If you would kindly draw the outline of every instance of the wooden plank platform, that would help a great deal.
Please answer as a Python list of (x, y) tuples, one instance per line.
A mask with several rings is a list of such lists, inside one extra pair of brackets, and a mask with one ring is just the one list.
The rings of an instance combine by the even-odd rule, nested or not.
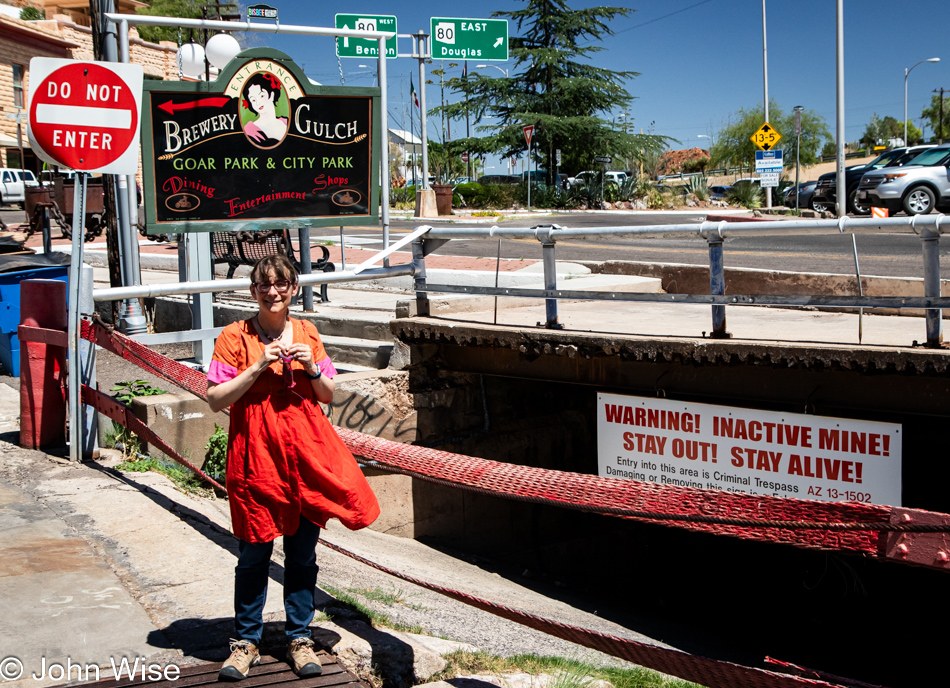
[(248, 678), (238, 681), (218, 682), (218, 673), (223, 663), (217, 662), (181, 667), (179, 679), (170, 681), (162, 681), (143, 680), (140, 673), (136, 678), (106, 679), (93, 683), (83, 684), (83, 688), (134, 688), (138, 686), (147, 686), (151, 688), (179, 688), (212, 685), (225, 686), (230, 684), (242, 688), (258, 688), (262, 686), (280, 685), (289, 688), (367, 688), (357, 677), (339, 664), (335, 656), (322, 650), (316, 653), (320, 660), (324, 672), (319, 676), (307, 679), (299, 678), (282, 658), (263, 652), (261, 664), (251, 669)]

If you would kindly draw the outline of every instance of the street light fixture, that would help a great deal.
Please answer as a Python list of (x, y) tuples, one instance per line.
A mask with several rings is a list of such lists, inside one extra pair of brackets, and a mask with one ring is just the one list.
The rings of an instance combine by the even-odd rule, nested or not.
[(487, 67), (491, 67), (496, 69), (500, 71), (504, 74), (507, 79), (509, 75), (507, 69), (504, 69), (496, 65), (484, 64), (476, 65), (476, 69), (482, 69)]
[(712, 144), (712, 137), (708, 135), (703, 134), (699, 134), (698, 133), (697, 138), (706, 138), (710, 140), (710, 148)]
[(940, 61), (940, 57), (934, 57), (918, 62), (909, 69), (905, 68), (904, 91), (904, 145), (908, 146), (908, 126), (907, 122), (908, 96), (908, 75), (915, 67), (925, 62), (930, 63), (936, 63)]

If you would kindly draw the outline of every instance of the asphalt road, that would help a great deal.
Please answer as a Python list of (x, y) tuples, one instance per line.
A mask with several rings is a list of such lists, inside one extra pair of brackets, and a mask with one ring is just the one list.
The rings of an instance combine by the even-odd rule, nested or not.
[[(855, 267), (850, 234), (828, 236), (739, 238), (727, 239), (724, 248), (725, 266), (782, 270), (798, 272), (822, 272), (853, 275)], [(591, 261), (624, 260), (708, 265), (707, 243), (700, 239), (672, 239), (615, 239), (608, 241), (573, 240), (557, 242), (557, 260), (582, 260)], [(857, 236), (859, 264), (863, 275), (922, 277), (921, 241), (913, 234), (885, 234)], [(701, 222), (704, 214), (609, 214), (579, 213), (558, 215), (532, 221), (508, 220), (497, 224), (504, 227), (528, 227), (537, 224), (555, 223), (565, 228), (586, 227), (662, 225)], [(498, 240), (461, 241), (456, 239), (438, 250), (444, 254), (487, 257), (498, 254)], [(541, 250), (536, 240), (501, 240), (501, 258), (540, 258)], [(391, 229), (394, 236), (419, 226), (419, 221), (393, 220)], [(347, 236), (380, 236), (381, 230), (360, 228), (347, 229)], [(941, 257), (950, 255), (950, 242), (942, 242)]]
[[(851, 236), (846, 235), (799, 237), (747, 237), (728, 239), (725, 243), (725, 266), (807, 272), (853, 274), (855, 270)], [(557, 260), (599, 261), (621, 260), (708, 265), (707, 244), (699, 238), (667, 239), (613, 239), (609, 241), (575, 240), (557, 242)], [(922, 277), (921, 241), (910, 233), (881, 234), (857, 237), (859, 263), (863, 275)], [(698, 212), (694, 214), (643, 213), (637, 214), (609, 213), (584, 213), (552, 215), (544, 218), (503, 220), (497, 225), (506, 227), (524, 227), (552, 223), (568, 228), (587, 227), (664, 225), (701, 222), (705, 215)], [(438, 249), (441, 254), (487, 257), (499, 255), (498, 240), (456, 240)], [(540, 248), (536, 240), (501, 240), (500, 257), (513, 259), (542, 257)], [(395, 238), (423, 224), (417, 220), (393, 219), (390, 233)], [(381, 228), (346, 227), (346, 236), (381, 239)], [(7, 224), (25, 221), (24, 211), (6, 205), (0, 212), (0, 216)], [(950, 241), (944, 241), (940, 251), (942, 259), (950, 253)], [(486, 224), (470, 225), (486, 229)], [(452, 226), (464, 226), (460, 221)]]

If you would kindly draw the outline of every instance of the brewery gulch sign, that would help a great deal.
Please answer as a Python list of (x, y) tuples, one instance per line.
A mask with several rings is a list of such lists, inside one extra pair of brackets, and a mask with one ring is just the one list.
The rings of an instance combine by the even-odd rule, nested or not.
[(150, 233), (268, 229), (378, 223), (379, 183), (379, 89), (326, 87), (312, 85), (286, 54), (264, 48), (241, 52), (214, 82), (146, 82), (144, 137), (147, 227)]

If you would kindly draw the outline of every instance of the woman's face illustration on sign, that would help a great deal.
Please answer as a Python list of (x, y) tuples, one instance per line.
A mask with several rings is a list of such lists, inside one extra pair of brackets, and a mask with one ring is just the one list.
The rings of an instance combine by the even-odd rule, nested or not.
[(257, 72), (248, 79), (243, 88), (240, 112), (243, 131), (252, 145), (262, 149), (270, 149), (279, 145), (287, 135), (289, 120), (289, 101), (278, 78), (267, 72)]

